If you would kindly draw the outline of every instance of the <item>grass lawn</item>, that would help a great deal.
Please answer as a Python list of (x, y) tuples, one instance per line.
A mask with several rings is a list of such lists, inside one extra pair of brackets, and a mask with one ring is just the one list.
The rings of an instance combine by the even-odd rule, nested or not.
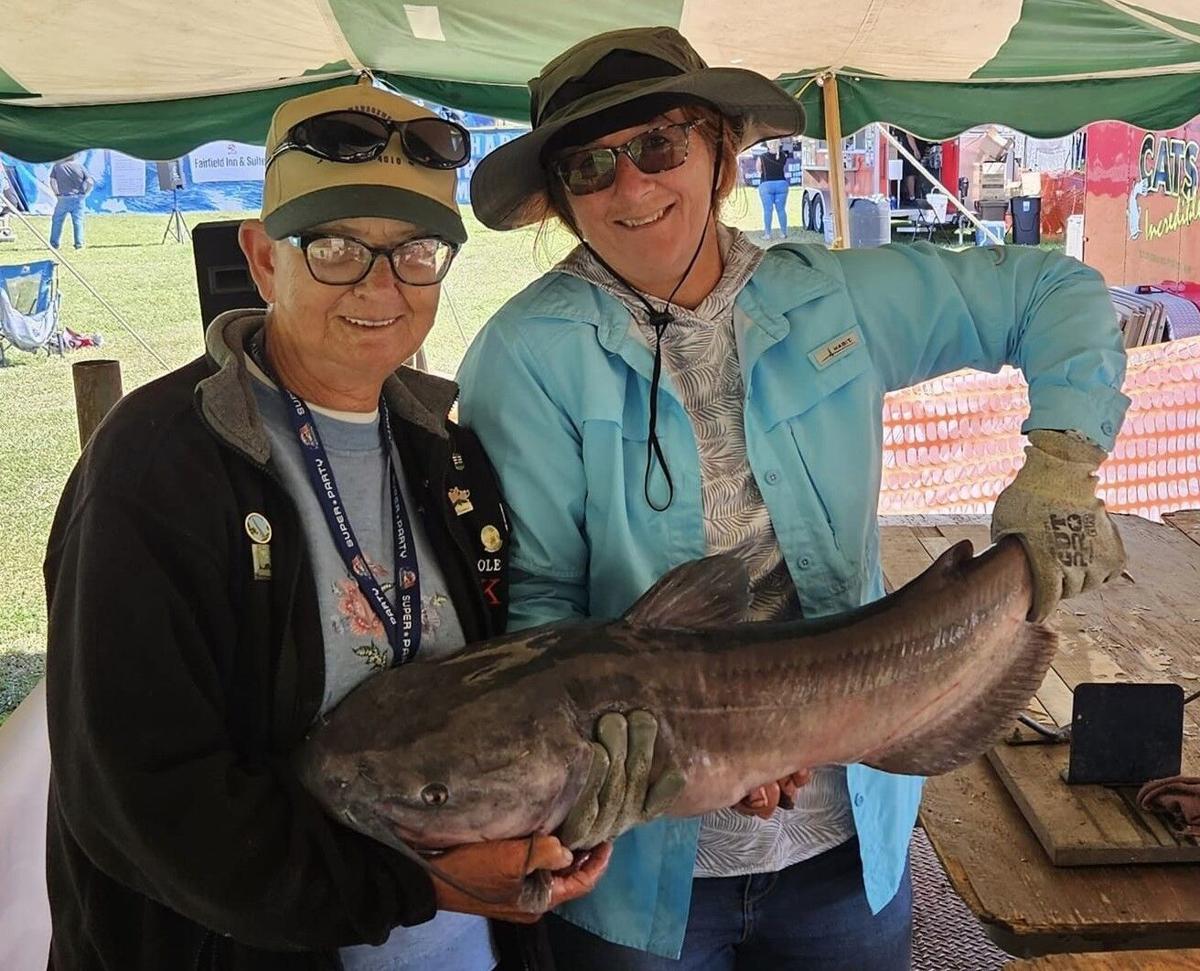
[[(44, 548), (59, 495), (78, 454), (70, 363), (92, 357), (119, 359), (126, 392), (165, 372), (163, 366), (64, 268), (60, 268), (63, 323), (77, 332), (103, 334), (104, 347), (48, 359), (10, 350), (10, 367), (0, 369), (0, 722), (20, 702), (43, 672), (46, 627), (41, 572)], [(82, 250), (65, 249), (64, 255), (171, 369), (200, 354), (202, 339), (190, 246), (161, 242), (167, 221), (166, 216), (89, 216), (86, 228), (88, 246)], [(433, 370), (453, 373), (470, 339), (500, 305), (568, 252), (572, 241), (563, 233), (526, 230), (501, 235), (484, 229), (466, 212), (470, 240), (445, 283), (437, 324), (425, 348)], [(756, 192), (741, 189), (726, 206), (725, 221), (751, 232), (761, 242), (761, 211)], [(0, 264), (45, 258), (45, 252), (28, 229), (14, 219), (17, 241), (0, 244)], [(790, 224), (799, 226), (799, 192), (790, 193)], [(243, 214), (213, 214), (188, 214), (188, 223)], [(34, 217), (33, 224), (44, 237), (48, 232), (48, 217)], [(818, 240), (817, 234), (792, 232), (793, 239)], [(136, 569), (136, 564), (114, 564), (114, 568)]]

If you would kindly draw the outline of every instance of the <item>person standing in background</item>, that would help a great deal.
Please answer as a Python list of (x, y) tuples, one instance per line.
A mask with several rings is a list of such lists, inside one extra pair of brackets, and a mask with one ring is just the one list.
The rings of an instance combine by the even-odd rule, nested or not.
[[(900, 203), (910, 203), (917, 198), (924, 197), (924, 191), (919, 192), (920, 187), (917, 180), (924, 178), (909, 158), (902, 155), (903, 191), (899, 199)], [(892, 132), (918, 160), (923, 160), (928, 152), (932, 143), (923, 140), (902, 129), (893, 128)]]
[(78, 158), (78, 153), (74, 153), (53, 165), (50, 177), (50, 185), (56, 199), (51, 225), (50, 244), (55, 249), (59, 248), (64, 220), (69, 213), (72, 223), (75, 249), (82, 249), (84, 245), (84, 220), (83, 205), (86, 196), (96, 184)]
[(788, 234), (786, 203), (789, 187), (785, 172), (786, 165), (791, 156), (790, 151), (784, 150), (779, 139), (772, 139), (767, 142), (767, 152), (758, 156), (757, 164), (760, 181), (758, 188), (763, 210), (764, 239), (770, 240), (772, 236), (772, 213), (776, 215), (780, 230), (780, 239), (786, 239)]

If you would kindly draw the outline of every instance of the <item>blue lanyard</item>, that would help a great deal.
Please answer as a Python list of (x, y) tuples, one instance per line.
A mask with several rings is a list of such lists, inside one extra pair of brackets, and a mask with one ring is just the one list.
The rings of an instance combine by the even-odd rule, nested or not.
[[(300, 445), (304, 465), (334, 542), (350, 576), (354, 578), (362, 594), (382, 624), (392, 648), (394, 664), (402, 664), (411, 660), (419, 651), (421, 636), (421, 605), (418, 561), (402, 493), (392, 459), (392, 439), (389, 413), (382, 397), (379, 404), (381, 443), (389, 477), (394, 535), (394, 588), (399, 615), (388, 600), (362, 552), (341, 502), (332, 468), (307, 405), (275, 378), (287, 413)], [(251, 354), (263, 370), (271, 373), (258, 346), (251, 346)]]

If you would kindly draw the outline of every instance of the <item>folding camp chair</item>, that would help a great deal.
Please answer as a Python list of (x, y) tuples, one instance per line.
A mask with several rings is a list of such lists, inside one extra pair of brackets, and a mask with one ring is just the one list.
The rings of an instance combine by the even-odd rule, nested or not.
[(10, 266), (0, 266), (0, 366), (7, 364), (6, 351), (9, 346), (32, 353), (44, 350), (47, 354), (63, 352), (63, 336), (59, 320), (59, 306), (60, 296), (57, 284), (57, 264), (51, 259)]

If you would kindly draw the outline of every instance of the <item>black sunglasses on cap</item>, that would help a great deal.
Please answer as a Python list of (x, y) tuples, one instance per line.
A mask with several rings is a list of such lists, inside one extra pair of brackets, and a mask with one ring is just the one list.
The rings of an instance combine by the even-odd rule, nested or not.
[(572, 195), (580, 196), (604, 190), (614, 184), (619, 154), (625, 154), (641, 172), (651, 174), (667, 171), (682, 165), (689, 153), (690, 130), (704, 122), (696, 120), (659, 127), (643, 132), (619, 146), (588, 148), (570, 152), (554, 161), (554, 170)]
[(353, 109), (325, 113), (303, 120), (291, 128), (286, 139), (272, 152), (266, 162), (267, 167), (284, 152), (298, 150), (327, 161), (358, 163), (375, 160), (383, 154), (393, 134), (398, 134), (404, 154), (416, 164), (433, 169), (452, 169), (462, 167), (470, 160), (470, 134), (462, 125), (439, 118), (420, 118), (398, 122)]

